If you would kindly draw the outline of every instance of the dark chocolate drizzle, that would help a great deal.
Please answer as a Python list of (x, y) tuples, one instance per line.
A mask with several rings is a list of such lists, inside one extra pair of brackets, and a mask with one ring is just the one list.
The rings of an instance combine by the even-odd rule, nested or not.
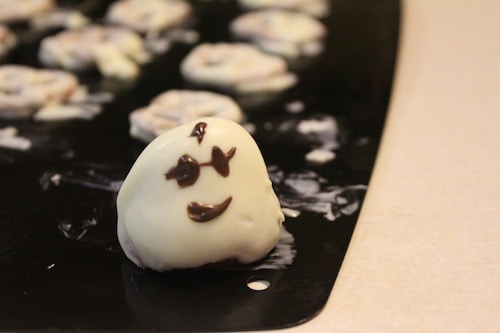
[(179, 187), (185, 187), (193, 185), (197, 180), (199, 176), (200, 172), (200, 165), (197, 160), (186, 154), (180, 157), (177, 164), (174, 168), (173, 166), (165, 175), (166, 180), (176, 179)]
[(219, 204), (205, 204), (198, 202), (193, 202), (189, 203), (187, 207), (188, 215), (190, 219), (196, 222), (204, 222), (209, 221), (221, 215), (227, 208), (232, 200), (231, 196)]
[(213, 146), (211, 159), (209, 162), (201, 163), (189, 155), (185, 154), (179, 158), (177, 165), (171, 168), (165, 175), (166, 180), (176, 179), (180, 188), (193, 185), (199, 177), (201, 166), (213, 166), (216, 171), (223, 177), (227, 177), (230, 173), (229, 162), (235, 154), (236, 148), (234, 147), (229, 150), (228, 153), (224, 153), (218, 146)]
[(217, 146), (212, 147), (212, 155), (211, 164), (218, 173), (224, 177), (227, 177), (229, 174), (229, 162), (234, 155), (236, 150), (236, 147), (232, 147), (229, 151), (228, 153), (224, 154), (222, 150)]
[(196, 137), (199, 144), (201, 144), (202, 141), (204, 137), (206, 131), (207, 123), (203, 122), (200, 122), (196, 124), (192, 131), (190, 135), (190, 137)]
[[(235, 154), (237, 147), (232, 147), (226, 154), (217, 146), (213, 146), (210, 162), (201, 163), (186, 153), (178, 159), (177, 165), (169, 169), (165, 176), (166, 180), (176, 179), (178, 186), (182, 188), (195, 184), (200, 174), (200, 168), (204, 166), (211, 166), (215, 169), (217, 173), (226, 178), (230, 174), (229, 162)], [(209, 221), (223, 214), (233, 199), (231, 196), (219, 204), (206, 204), (199, 202), (190, 202), (187, 207), (188, 217), (195, 222), (204, 222)], [(204, 137), (207, 124), (203, 122), (199, 122), (194, 127), (190, 135), (197, 138), (200, 145)]]

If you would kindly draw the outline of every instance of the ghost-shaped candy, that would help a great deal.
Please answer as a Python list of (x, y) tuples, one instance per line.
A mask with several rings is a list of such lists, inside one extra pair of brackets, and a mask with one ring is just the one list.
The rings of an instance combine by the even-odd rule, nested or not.
[(256, 143), (243, 127), (232, 121), (219, 118), (202, 118), (167, 131), (149, 144), (132, 167), (119, 192), (117, 200), (118, 220), (118, 239), (127, 257), (140, 267), (162, 271), (180, 268), (192, 268), (234, 259), (244, 265), (261, 259), (274, 248), (278, 241), (281, 227), (284, 217), (278, 200), (273, 190), (262, 155)]

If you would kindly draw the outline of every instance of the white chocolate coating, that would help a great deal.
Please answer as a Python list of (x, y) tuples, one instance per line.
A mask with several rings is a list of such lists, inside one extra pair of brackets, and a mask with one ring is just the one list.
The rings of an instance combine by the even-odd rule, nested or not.
[(240, 123), (243, 119), (243, 114), (239, 106), (235, 103), (233, 99), (227, 96), (206, 91), (176, 90), (170, 90), (155, 97), (147, 107), (140, 108), (132, 112), (129, 117), (130, 123), (130, 136), (149, 142), (161, 134), (170, 129), (194, 120), (205, 117), (220, 117)]
[(89, 24), (90, 19), (81, 12), (76, 10), (62, 9), (56, 9), (47, 13), (37, 16), (30, 21), (31, 26), (36, 29), (45, 29), (56, 28), (61, 27), (71, 29), (77, 29)]
[(241, 38), (249, 39), (262, 49), (268, 52), (291, 57), (297, 57), (301, 55), (307, 55), (310, 44), (317, 44), (321, 47), (321, 40), (326, 34), (326, 29), (323, 24), (316, 19), (306, 14), (298, 12), (292, 12), (280, 9), (268, 9), (248, 13), (241, 15), (231, 22), (230, 28), (233, 34)]
[[(253, 138), (237, 123), (222, 118), (203, 118), (175, 128), (158, 137), (146, 147), (133, 166), (120, 189), (117, 200), (118, 220), (118, 238), (127, 257), (139, 266), (161, 271), (177, 268), (192, 268), (233, 258), (244, 264), (256, 261), (264, 257), (278, 242), (281, 225), (284, 219), (279, 202), (273, 190), (262, 155)], [(228, 162), (229, 172), (226, 176), (220, 175), (212, 165), (201, 166), (199, 177), (192, 185), (180, 187), (175, 179), (166, 179), (166, 174), (176, 166), (180, 157), (187, 153), (201, 164), (211, 161), (212, 149), (216, 145), (226, 154), (235, 147), (234, 155)], [(225, 210), (214, 218), (205, 222), (196, 222), (188, 216), (187, 206), (194, 201), (206, 204), (215, 204), (223, 202), (229, 197), (233, 198)], [(205, 134), (201, 142), (190, 133), (200, 121), (206, 123)]]
[(45, 38), (41, 43), (39, 53), (39, 57), (42, 63), (49, 66), (56, 66), (75, 71), (88, 69), (97, 66), (103, 75), (123, 79), (133, 79), (138, 75), (139, 71), (137, 63), (143, 63), (148, 61), (150, 57), (145, 49), (143, 41), (136, 33), (121, 27), (110, 27), (95, 25), (91, 25), (80, 29), (64, 31), (54, 36)]
[(272, 92), (286, 89), (294, 85), (297, 79), (295, 75), (289, 72), (286, 63), (282, 58), (264, 53), (251, 44), (239, 43), (204, 43), (194, 48), (181, 63), (181, 72), (186, 79), (199, 84), (221, 87), (241, 93)]
[(112, 4), (107, 13), (107, 19), (113, 23), (124, 25), (142, 33), (163, 31), (181, 23), (189, 16), (192, 10), (191, 5), (185, 1), (177, 0), (122, 0)]
[(326, 17), (329, 13), (329, 5), (328, 0), (238, 0), (238, 3), (245, 8), (252, 10), (266, 8), (279, 8), (303, 12), (316, 17)]
[(17, 42), (17, 38), (15, 35), (7, 26), (0, 24), (0, 61), (5, 56), (16, 46)]
[(56, 7), (56, 2), (53, 0), (0, 0), (0, 22), (10, 23), (15, 22), (25, 21), (33, 18), (37, 16), (48, 12), (52, 10)]
[(54, 104), (63, 103), (72, 98), (73, 94), (77, 92), (80, 86), (78, 80), (73, 74), (57, 70), (43, 70), (17, 65), (4, 65), (0, 67), (0, 118), (19, 118), (28, 117), (38, 109), (48, 104)]

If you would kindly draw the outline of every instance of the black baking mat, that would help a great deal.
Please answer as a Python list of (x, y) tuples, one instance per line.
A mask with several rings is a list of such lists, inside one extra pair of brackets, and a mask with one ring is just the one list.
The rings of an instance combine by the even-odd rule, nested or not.
[[(373, 1), (332, 1), (331, 14), (324, 20), (329, 32), (325, 52), (314, 59), (296, 61), (291, 65), (300, 77), (298, 86), (276, 96), (259, 96), (238, 99), (254, 129), (254, 136), (261, 148), (282, 204), (300, 212), (299, 217), (287, 217), (285, 224), (288, 234), (282, 245), (291, 262), (283, 265), (283, 254), (273, 253), (266, 259), (249, 267), (182, 271), (159, 273), (138, 269), (125, 258), (117, 242), (115, 200), (117, 190), (133, 162), (145, 145), (128, 137), (128, 113), (161, 92), (173, 88), (190, 88), (179, 76), (178, 64), (193, 46), (180, 43), (145, 67), (137, 83), (128, 86), (102, 79), (95, 73), (79, 74), (81, 80), (93, 90), (113, 92), (116, 99), (105, 106), (103, 114), (91, 121), (69, 121), (45, 124), (31, 121), (0, 121), (0, 128), (14, 126), (34, 143), (27, 153), (0, 149), (0, 330), (201, 331), (254, 330), (289, 327), (306, 321), (319, 313), (327, 301), (350, 240), (373, 166), (388, 104), (396, 52), (399, 18), (399, 2), (391, 0)], [(190, 26), (201, 33), (201, 41), (229, 41), (227, 22), (242, 12), (234, 1), (193, 1), (195, 12)], [(338, 127), (336, 157), (332, 162), (318, 166), (306, 164), (303, 156), (325, 139), (301, 134), (295, 130), (302, 121), (334, 119)], [(35, 55), (41, 35), (25, 38), (29, 32), (23, 31), (24, 39), (9, 61), (40, 67)], [(246, 283), (254, 280), (268, 281), (270, 287), (261, 291), (251, 290)], [(286, 112), (286, 104), (297, 101), (305, 109), (299, 113)], [(99, 18), (105, 10), (105, 2), (92, 13)], [(272, 255), (278, 256), (278, 264), (272, 262)]]

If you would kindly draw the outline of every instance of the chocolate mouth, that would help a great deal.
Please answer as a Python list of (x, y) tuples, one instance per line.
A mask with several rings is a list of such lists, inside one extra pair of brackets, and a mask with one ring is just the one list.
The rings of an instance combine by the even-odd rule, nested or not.
[(213, 219), (224, 213), (224, 212), (232, 201), (232, 197), (230, 196), (221, 203), (219, 204), (205, 204), (198, 202), (193, 202), (189, 203), (187, 207), (188, 215), (190, 219), (196, 222), (205, 222)]

